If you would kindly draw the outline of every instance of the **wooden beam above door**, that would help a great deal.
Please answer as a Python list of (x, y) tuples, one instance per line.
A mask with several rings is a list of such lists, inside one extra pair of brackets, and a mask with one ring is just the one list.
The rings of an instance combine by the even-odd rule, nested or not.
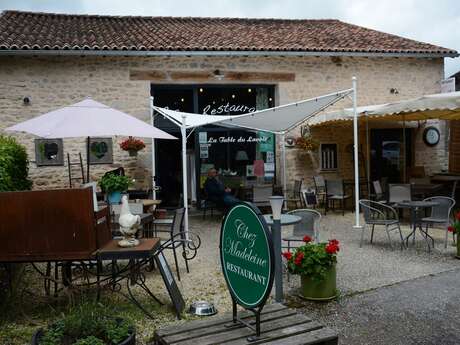
[(295, 81), (295, 73), (275, 72), (245, 72), (218, 70), (212, 71), (190, 71), (156, 70), (130, 70), (130, 80), (146, 80), (158, 82), (190, 82), (201, 83), (224, 82), (233, 82), (258, 83), (262, 82), (266, 83), (273, 82), (291, 82)]

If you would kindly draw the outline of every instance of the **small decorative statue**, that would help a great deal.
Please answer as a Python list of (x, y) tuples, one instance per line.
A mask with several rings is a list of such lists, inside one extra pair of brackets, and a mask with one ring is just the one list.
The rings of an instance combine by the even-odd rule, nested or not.
[(122, 204), (119, 218), (120, 232), (123, 234), (124, 238), (117, 243), (121, 247), (133, 247), (139, 245), (140, 241), (135, 238), (135, 234), (136, 234), (141, 223), (141, 219), (139, 215), (133, 215), (130, 211), (127, 195), (122, 196)]

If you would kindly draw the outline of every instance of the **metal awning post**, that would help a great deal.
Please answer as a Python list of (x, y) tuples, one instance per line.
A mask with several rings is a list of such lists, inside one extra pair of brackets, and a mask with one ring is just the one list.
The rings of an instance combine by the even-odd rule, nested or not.
[[(151, 166), (152, 172), (152, 197), (155, 201), (156, 197), (156, 185), (155, 176), (156, 172), (155, 151), (155, 140), (153, 137), (151, 140), (151, 156), (152, 162)], [(150, 98), (150, 109), (151, 125), (154, 126), (154, 100), (152, 96)]]
[(354, 228), (361, 228), (360, 224), (359, 205), (359, 165), (358, 158), (359, 160), (358, 147), (358, 125), (357, 102), (357, 78), (353, 76), (352, 80), (353, 90), (353, 121), (354, 143), (354, 161), (355, 195), (355, 223)]
[(282, 161), (282, 166), (283, 174), (282, 172), (283, 184), (283, 193), (285, 202), (284, 203), (284, 210), (287, 211), (287, 185), (286, 166), (286, 154), (285, 139), (285, 135), (284, 131), (281, 135), (281, 139)]
[(187, 141), (186, 130), (186, 115), (182, 115), (181, 133), (182, 137), (182, 154), (183, 186), (183, 197), (184, 211), (184, 231), (188, 240), (189, 221), (188, 223), (188, 190), (187, 171), (186, 148)]

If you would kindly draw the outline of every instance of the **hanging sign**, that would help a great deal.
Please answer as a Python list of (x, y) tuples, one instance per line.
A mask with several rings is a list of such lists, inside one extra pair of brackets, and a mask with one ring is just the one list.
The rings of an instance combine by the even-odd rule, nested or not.
[(226, 215), (222, 223), (220, 243), (220, 252), (222, 268), (226, 282), (234, 302), (247, 309), (255, 308), (264, 304), (272, 288), (274, 272), (274, 254), (271, 234), (266, 223), (259, 210), (255, 207), (248, 203), (240, 203), (233, 207)]

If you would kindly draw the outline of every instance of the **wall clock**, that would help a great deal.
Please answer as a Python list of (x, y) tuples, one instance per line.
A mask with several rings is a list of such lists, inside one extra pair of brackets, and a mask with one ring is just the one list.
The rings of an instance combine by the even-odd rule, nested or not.
[(434, 146), (438, 144), (440, 139), (440, 134), (439, 130), (435, 127), (427, 127), (424, 131), (423, 135), (423, 139), (426, 145), (430, 146)]

